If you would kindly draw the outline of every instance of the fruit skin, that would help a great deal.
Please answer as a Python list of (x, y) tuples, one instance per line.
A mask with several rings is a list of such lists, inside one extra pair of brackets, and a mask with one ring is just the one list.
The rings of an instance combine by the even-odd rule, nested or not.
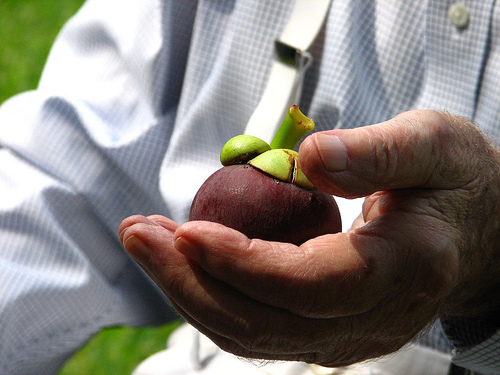
[(331, 195), (316, 189), (305, 189), (294, 184), (278, 180), (246, 164), (223, 167), (210, 176), (198, 191), (193, 201), (190, 212), (189, 221), (202, 220), (216, 222), (240, 231), (250, 238), (257, 238), (272, 241), (288, 242), (299, 245), (310, 239), (324, 234), (341, 232), (341, 219), (337, 204)]

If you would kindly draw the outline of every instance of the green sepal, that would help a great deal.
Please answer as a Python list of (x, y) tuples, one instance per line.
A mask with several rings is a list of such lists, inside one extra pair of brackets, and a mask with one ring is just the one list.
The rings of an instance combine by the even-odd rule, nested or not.
[(255, 168), (277, 179), (286, 182), (293, 183), (304, 188), (310, 189), (314, 189), (314, 185), (310, 182), (302, 171), (298, 166), (298, 154), (296, 151), (287, 149), (272, 149), (256, 157), (247, 163), (251, 165)]
[(257, 156), (271, 149), (270, 145), (266, 142), (259, 138), (249, 135), (241, 134), (243, 135), (237, 135), (226, 142), (221, 151), (220, 160), (223, 166), (226, 166), (236, 164), (243, 164)]
[(247, 162), (254, 167), (279, 180), (287, 182), (291, 182), (295, 164), (295, 151), (286, 149), (273, 149), (262, 154)]
[(281, 181), (293, 183), (304, 188), (311, 189), (315, 188), (313, 184), (309, 181), (298, 165), (298, 153), (294, 150), (300, 140), (304, 135), (313, 130), (315, 126), (314, 121), (303, 114), (297, 105), (292, 105), (288, 110), (287, 114), (270, 145), (261, 139), (254, 136), (244, 134), (235, 136), (225, 143), (221, 151), (220, 160), (223, 166), (247, 163), (267, 174)]

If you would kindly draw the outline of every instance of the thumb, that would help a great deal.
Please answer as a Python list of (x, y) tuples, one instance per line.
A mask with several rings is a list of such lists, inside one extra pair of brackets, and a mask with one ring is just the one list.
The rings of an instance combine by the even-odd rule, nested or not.
[(349, 198), (365, 196), (381, 190), (417, 187), (428, 188), (451, 189), (464, 185), (473, 179), (476, 161), (470, 154), (480, 148), (479, 138), (485, 144), (484, 140), (475, 127), (463, 119), (440, 112), (429, 110), (417, 110), (403, 113), (388, 121), (379, 124), (344, 130), (340, 129), (316, 133), (306, 138), (301, 145), (299, 152), (300, 167), (315, 186), (322, 190), (332, 194)]

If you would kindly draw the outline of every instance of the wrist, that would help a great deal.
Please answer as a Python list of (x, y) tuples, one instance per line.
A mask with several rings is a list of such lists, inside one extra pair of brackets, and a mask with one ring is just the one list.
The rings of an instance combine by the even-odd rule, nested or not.
[(469, 184), (468, 189), (472, 197), (469, 208), (461, 224), (462, 239), (457, 242), (459, 250), (459, 268), (460, 278), (442, 309), (440, 315), (443, 324), (450, 329), (475, 327), (486, 338), (490, 336), (496, 331), (500, 329), (500, 250), (500, 199), (500, 152), (491, 144), (485, 141), (484, 154), (478, 155), (480, 167), (476, 179)]

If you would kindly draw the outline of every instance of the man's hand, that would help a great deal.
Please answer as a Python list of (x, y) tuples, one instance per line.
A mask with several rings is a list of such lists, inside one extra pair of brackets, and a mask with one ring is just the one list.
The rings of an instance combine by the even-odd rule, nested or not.
[(218, 224), (203, 222), (188, 222), (181, 226), (162, 216), (127, 218), (119, 228), (120, 238), (126, 249), (162, 289), (182, 316), (222, 348), (240, 356), (267, 359), (297, 360), (329, 366), (341, 366), (393, 352), (408, 342), (438, 316), (477, 317), (498, 324), (499, 293), (500, 155), (470, 123), (460, 118), (434, 111), (412, 111), (380, 124), (349, 130), (334, 130), (311, 135), (301, 144), (300, 165), (314, 185), (327, 192), (344, 197), (366, 197), (361, 220), (349, 232), (317, 237), (298, 247), (290, 244), (251, 240), (238, 232)]

